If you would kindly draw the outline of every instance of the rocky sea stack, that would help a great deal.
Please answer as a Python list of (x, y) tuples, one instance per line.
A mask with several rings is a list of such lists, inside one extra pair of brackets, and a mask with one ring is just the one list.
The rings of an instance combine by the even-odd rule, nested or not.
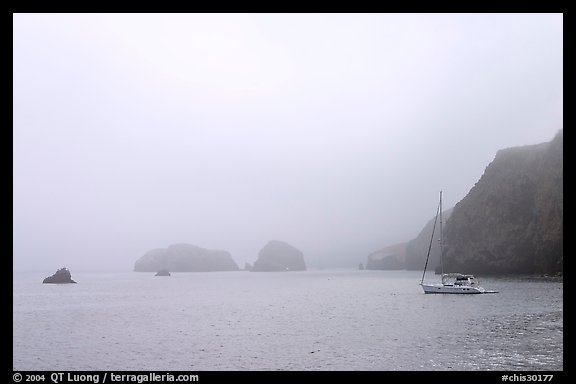
[(168, 270), (164, 269), (163, 269), (159, 271), (154, 275), (157, 276), (171, 276), (170, 272)]
[(406, 243), (402, 243), (398, 244), (392, 245), (370, 254), (367, 261), (366, 269), (371, 270), (393, 270), (404, 269), (406, 253)]
[(57, 270), (54, 274), (50, 276), (45, 278), (42, 283), (58, 284), (62, 284), (77, 283), (73, 280), (72, 280), (70, 271), (66, 268), (64, 267), (62, 268)]
[(258, 255), (258, 259), (255, 261), (251, 271), (302, 271), (306, 270), (306, 267), (302, 252), (296, 248), (282, 241), (272, 240), (267, 243)]
[(199, 272), (222, 271), (234, 271), (239, 270), (238, 266), (227, 251), (219, 250), (212, 250), (204, 249), (194, 245), (186, 244), (177, 244), (161, 249), (155, 249), (148, 252), (135, 262), (134, 272), (156, 272), (164, 269), (168, 271), (177, 272)]

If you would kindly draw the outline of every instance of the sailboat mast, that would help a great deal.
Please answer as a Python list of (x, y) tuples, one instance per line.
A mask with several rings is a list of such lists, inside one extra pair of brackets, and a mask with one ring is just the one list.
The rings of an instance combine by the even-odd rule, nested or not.
[(440, 212), (441, 214), (441, 199), (440, 201), (435, 218), (431, 236), (425, 265), (422, 276), (421, 283), (422, 285), (425, 275), (432, 245), (434, 237), (436, 225), (438, 220), (439, 214)]
[(442, 210), (442, 191), (440, 191), (439, 215), (440, 221), (440, 259), (442, 277), (444, 275), (443, 260), (443, 231)]

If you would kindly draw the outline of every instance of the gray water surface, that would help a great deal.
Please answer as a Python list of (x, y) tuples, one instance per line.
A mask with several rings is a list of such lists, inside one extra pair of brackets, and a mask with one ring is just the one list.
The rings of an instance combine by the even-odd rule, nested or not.
[[(324, 270), (320, 271), (265, 273), (235, 272), (173, 273), (171, 277), (154, 277), (153, 273), (71, 273), (78, 284), (60, 285), (42, 284), (42, 279), (52, 273), (14, 273), (13, 294), (13, 370), (403, 370), (504, 370), (508, 371), (563, 370), (563, 284), (561, 279), (507, 278), (480, 278), (481, 285), (501, 293), (480, 295), (424, 295), (419, 284), (421, 272), (393, 271)], [(433, 282), (437, 277), (430, 273), (426, 279)]]

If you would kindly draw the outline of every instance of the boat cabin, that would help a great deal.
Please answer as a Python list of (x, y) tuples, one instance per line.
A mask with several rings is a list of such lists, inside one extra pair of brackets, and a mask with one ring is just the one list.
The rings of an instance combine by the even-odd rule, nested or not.
[(444, 285), (457, 286), (476, 286), (478, 283), (473, 275), (465, 275), (457, 273), (458, 274), (446, 274), (442, 276), (442, 280)]
[(458, 276), (460, 277), (456, 277), (456, 279), (454, 283), (454, 285), (458, 286), (467, 285), (473, 285), (474, 281), (474, 277), (472, 276)]

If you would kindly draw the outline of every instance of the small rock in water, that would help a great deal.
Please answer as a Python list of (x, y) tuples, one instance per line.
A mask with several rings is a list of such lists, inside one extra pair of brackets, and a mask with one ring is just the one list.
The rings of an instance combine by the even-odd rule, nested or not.
[(63, 267), (63, 268), (57, 270), (55, 274), (44, 279), (43, 282), (44, 283), (61, 284), (76, 283), (75, 281), (71, 279), (71, 274), (69, 270), (67, 268)]

